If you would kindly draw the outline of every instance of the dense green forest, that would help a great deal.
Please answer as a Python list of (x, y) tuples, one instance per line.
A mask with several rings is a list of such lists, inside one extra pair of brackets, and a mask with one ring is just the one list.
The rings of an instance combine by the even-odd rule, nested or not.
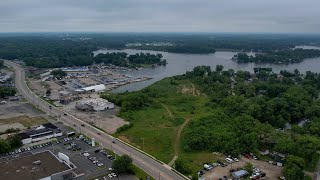
[(16, 93), (16, 89), (11, 87), (0, 87), (0, 98), (4, 98), (8, 96), (14, 96)]
[[(301, 44), (311, 44), (315, 45), (320, 44), (320, 37), (313, 35), (284, 35), (268, 34), (264, 35), (254, 34), (193, 34), (161, 33), (113, 33), (101, 34), (97, 33), (87, 34), (73, 33), (75, 34), (51, 33), (42, 33), (38, 34), (0, 34), (0, 58), (9, 59), (9, 60), (16, 59), (23, 60), (29, 66), (33, 66), (43, 68), (47, 68), (67, 66), (81, 66), (90, 65), (94, 62), (92, 52), (101, 48), (118, 49), (123, 49), (127, 48), (153, 50), (164, 51), (178, 53), (214, 53), (216, 49), (230, 49), (244, 51), (264, 52), (264, 53), (282, 50), (287, 50)], [(148, 46), (144, 45), (140, 46), (125, 46), (130, 43), (169, 43), (172, 45), (154, 46)]]
[(99, 63), (112, 64), (117, 66), (128, 67), (132, 67), (134, 68), (138, 66), (145, 65), (165, 65), (167, 64), (166, 60), (161, 59), (163, 58), (162, 54), (156, 54), (156, 55), (148, 53), (138, 53), (133, 55), (129, 55), (126, 53), (115, 52), (113, 53), (99, 54), (94, 57), (93, 59), (95, 63)]
[(249, 56), (245, 53), (239, 53), (232, 58), (232, 59), (237, 61), (238, 62), (245, 62), (243, 63), (251, 62), (272, 63), (296, 63), (301, 62), (305, 59), (310, 58), (320, 57), (320, 50), (310, 49), (290, 49), (288, 50), (284, 50), (259, 54), (255, 54), (255, 56)]
[[(199, 66), (183, 75), (173, 77), (164, 81), (171, 83), (161, 86), (151, 86), (137, 92), (106, 95), (102, 96), (122, 107), (120, 115), (133, 122), (132, 131), (139, 128), (134, 122), (138, 122), (136, 113), (147, 113), (151, 110), (155, 112), (159, 109), (158, 101), (168, 104), (172, 103), (170, 107), (175, 109), (174, 113), (195, 115), (183, 132), (182, 149), (186, 152), (220, 152), (235, 155), (267, 149), (289, 155), (285, 163), (285, 175), (289, 177), (300, 176), (304, 169), (318, 160), (317, 152), (320, 148), (320, 103), (319, 99), (320, 85), (320, 74), (307, 71), (304, 76), (297, 70), (291, 72), (282, 70), (278, 75), (267, 69), (257, 69), (255, 75), (245, 71), (223, 70), (223, 66), (217, 66), (214, 71), (208, 66)], [(172, 94), (171, 87), (180, 87), (187, 82), (193, 83), (202, 94), (198, 97), (186, 96), (182, 94)], [(291, 124), (291, 129), (283, 131), (276, 131), (277, 128), (285, 128), (287, 123)], [(302, 127), (297, 124), (305, 119), (311, 120)], [(176, 98), (172, 102), (162, 98)], [(298, 166), (296, 161), (303, 161)]]

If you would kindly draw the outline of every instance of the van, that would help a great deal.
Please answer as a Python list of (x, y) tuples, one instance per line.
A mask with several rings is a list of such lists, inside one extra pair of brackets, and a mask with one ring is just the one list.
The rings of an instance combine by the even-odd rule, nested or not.
[(233, 160), (230, 158), (227, 158), (224, 160), (230, 164), (233, 163)]
[(207, 171), (211, 170), (212, 168), (213, 167), (207, 164), (204, 164), (204, 169)]

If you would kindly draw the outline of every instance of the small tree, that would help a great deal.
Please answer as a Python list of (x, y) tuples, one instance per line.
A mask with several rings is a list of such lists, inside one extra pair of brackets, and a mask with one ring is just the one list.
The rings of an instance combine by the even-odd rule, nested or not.
[(46, 95), (51, 95), (51, 91), (52, 90), (48, 89), (47, 88)]
[(21, 137), (17, 135), (14, 135), (12, 136), (7, 139), (12, 149), (13, 148), (17, 148), (21, 146), (21, 144), (22, 146)]
[(185, 160), (181, 159), (177, 159), (175, 162), (175, 169), (181, 173), (183, 174), (187, 174), (187, 175), (191, 173), (191, 169), (190, 168), (187, 164)]
[(116, 172), (120, 174), (127, 174), (132, 173), (131, 167), (132, 163), (132, 158), (127, 155), (124, 155), (118, 158), (114, 161), (113, 162), (112, 167), (115, 171)]
[(244, 167), (245, 170), (250, 174), (254, 173), (253, 172), (253, 165), (250, 163), (246, 163), (246, 165)]
[(68, 74), (60, 69), (57, 70), (53, 70), (51, 73), (51, 75), (52, 75), (57, 78), (61, 78), (66, 76)]

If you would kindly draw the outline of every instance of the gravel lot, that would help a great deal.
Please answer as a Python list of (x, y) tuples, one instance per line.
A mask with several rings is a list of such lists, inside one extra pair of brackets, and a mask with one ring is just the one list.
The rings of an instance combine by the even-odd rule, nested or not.
[(262, 171), (266, 173), (266, 177), (262, 178), (264, 179), (271, 180), (278, 179), (278, 177), (282, 176), (282, 172), (283, 168), (278, 166), (272, 165), (265, 161), (259, 160), (248, 159), (244, 157), (240, 159), (239, 158), (239, 162), (232, 163), (232, 168), (230, 164), (227, 165), (229, 166), (224, 167), (218, 166), (206, 173), (203, 177), (206, 180), (215, 180), (224, 176), (229, 176), (230, 174), (230, 170), (244, 167), (247, 162), (251, 163)]

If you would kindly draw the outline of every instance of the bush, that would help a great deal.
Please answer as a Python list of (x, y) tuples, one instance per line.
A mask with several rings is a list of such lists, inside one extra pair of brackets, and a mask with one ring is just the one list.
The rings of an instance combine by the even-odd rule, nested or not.
[(175, 162), (175, 169), (181, 173), (187, 175), (191, 173), (191, 169), (190, 168), (187, 164), (185, 160), (181, 159), (177, 159)]
[(125, 131), (131, 128), (132, 126), (133, 128), (133, 123), (128, 123), (130, 124), (126, 124), (122, 126), (116, 130), (116, 133), (120, 133)]

